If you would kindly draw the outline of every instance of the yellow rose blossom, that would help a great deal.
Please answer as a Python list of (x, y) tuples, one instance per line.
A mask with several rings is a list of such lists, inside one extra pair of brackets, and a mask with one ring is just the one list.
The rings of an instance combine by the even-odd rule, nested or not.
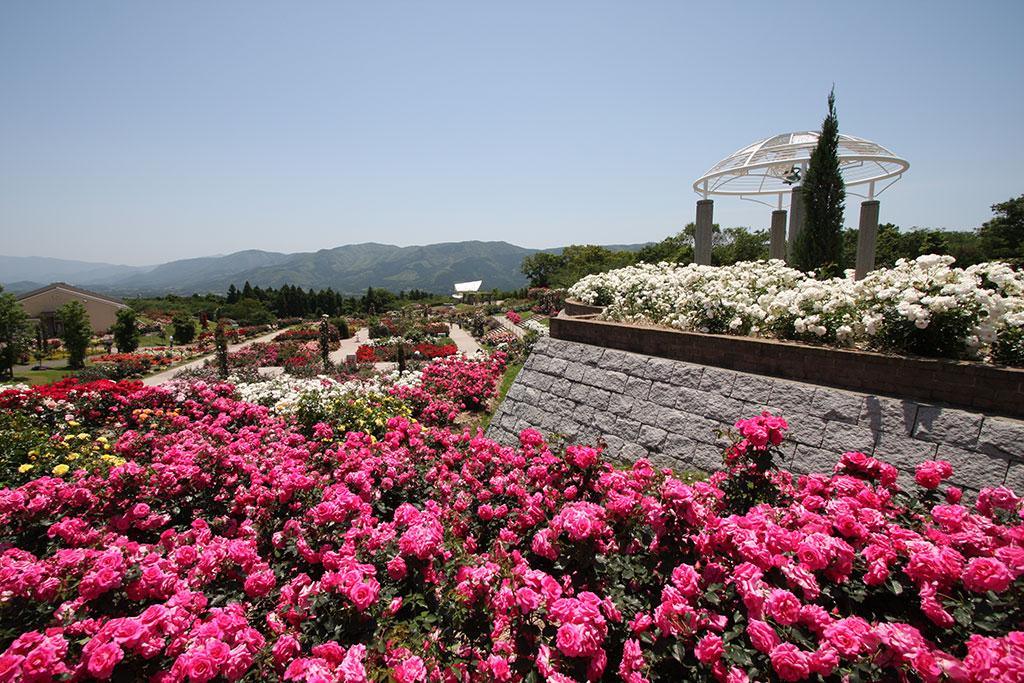
[(27, 463), (21, 465), (18, 469), (19, 473), (25, 473), (33, 469), (34, 465)]
[(54, 467), (52, 471), (53, 475), (62, 476), (67, 473), (70, 469), (68, 465), (61, 463)]

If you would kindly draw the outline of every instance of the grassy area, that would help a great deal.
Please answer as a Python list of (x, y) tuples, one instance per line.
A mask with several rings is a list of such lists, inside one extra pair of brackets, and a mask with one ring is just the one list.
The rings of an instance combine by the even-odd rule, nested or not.
[(139, 340), (139, 347), (152, 347), (167, 346), (167, 338), (156, 335), (142, 335)]
[(500, 386), (497, 394), (491, 405), (491, 409), (483, 418), (480, 422), (481, 429), (486, 430), (494, 413), (503, 401), (506, 395), (523, 366), (523, 363), (514, 363), (507, 366)]
[(46, 384), (60, 380), (75, 373), (66, 367), (60, 368), (52, 368), (41, 370), (30, 370), (21, 372), (15, 375), (13, 380), (4, 380), (0, 385), (13, 383), (35, 385)]

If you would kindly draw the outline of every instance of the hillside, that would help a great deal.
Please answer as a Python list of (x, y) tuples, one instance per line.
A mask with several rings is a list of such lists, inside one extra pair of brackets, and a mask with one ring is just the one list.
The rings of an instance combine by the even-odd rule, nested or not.
[[(394, 291), (417, 289), (441, 293), (451, 291), (454, 282), (482, 279), (485, 289), (514, 289), (527, 285), (519, 269), (523, 258), (539, 251), (499, 241), (464, 241), (458, 242), (402, 247), (377, 243), (354, 244), (316, 251), (287, 254), (257, 250), (246, 250), (227, 255), (177, 260), (155, 266), (137, 267), (33, 257), (0, 256), (0, 285), (61, 281), (116, 295), (223, 292), (232, 284), (241, 287), (246, 280), (254, 286), (280, 286), (286, 284), (319, 289), (328, 287), (347, 294), (361, 293), (369, 286), (387, 288)], [(643, 245), (615, 245), (615, 249), (638, 249)], [(557, 253), (561, 249), (548, 249), (543, 251)]]

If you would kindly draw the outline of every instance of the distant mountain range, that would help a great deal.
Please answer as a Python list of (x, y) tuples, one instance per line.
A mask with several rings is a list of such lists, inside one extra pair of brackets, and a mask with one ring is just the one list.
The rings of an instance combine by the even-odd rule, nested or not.
[[(9, 292), (29, 291), (55, 281), (60, 281), (108, 294), (123, 296), (161, 294), (224, 293), (232, 283), (241, 288), (246, 280), (253, 286), (276, 287), (286, 284), (315, 289), (330, 288), (346, 294), (357, 294), (372, 286), (395, 291), (417, 289), (438, 293), (450, 292), (455, 282), (483, 280), (483, 289), (513, 289), (525, 286), (527, 281), (520, 271), (522, 259), (537, 252), (559, 253), (561, 248), (542, 250), (529, 249), (500, 241), (465, 241), (421, 246), (401, 247), (376, 243), (355, 244), (317, 251), (287, 254), (257, 250), (246, 250), (227, 255), (178, 260), (154, 266), (129, 266), (39, 257), (0, 256), (0, 282)], [(644, 244), (608, 246), (611, 250), (638, 250)]]

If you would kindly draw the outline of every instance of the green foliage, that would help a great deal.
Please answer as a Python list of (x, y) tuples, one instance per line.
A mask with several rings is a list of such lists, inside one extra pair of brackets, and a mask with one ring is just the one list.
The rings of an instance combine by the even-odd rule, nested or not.
[(176, 343), (183, 344), (187, 344), (193, 341), (196, 335), (195, 322), (191, 315), (184, 312), (179, 312), (172, 317), (173, 336)]
[(992, 356), (994, 361), (1001, 364), (1016, 367), (1024, 367), (1024, 325), (1008, 326), (1000, 331), (992, 347)]
[(743, 261), (767, 260), (769, 255), (769, 242), (770, 236), (766, 230), (750, 231), (746, 228), (740, 227), (733, 227), (725, 230), (718, 245), (713, 244), (712, 255), (712, 265), (728, 265)]
[(350, 332), (347, 318), (338, 316), (330, 319), (329, 323), (338, 329), (340, 339), (347, 339), (352, 336)]
[(78, 427), (71, 429), (66, 433), (53, 435), (45, 429), (40, 421), (14, 411), (4, 411), (0, 416), (0, 487), (15, 487), (43, 476), (71, 477), (76, 470), (82, 469), (96, 473), (104, 472), (112, 466), (124, 462), (113, 453), (111, 441), (105, 436), (96, 437)]
[[(953, 256), (958, 266), (965, 267), (996, 258), (985, 252), (978, 232), (953, 230), (940, 230), (915, 227), (908, 231), (903, 231), (893, 223), (884, 223), (879, 225), (876, 243), (875, 268), (893, 267), (898, 259), (911, 260), (925, 254), (937, 253)], [(858, 229), (846, 229), (843, 234), (843, 263), (848, 265), (855, 262), (858, 236)]]
[(223, 323), (218, 323), (216, 327), (214, 335), (218, 372), (220, 379), (226, 379), (228, 376), (228, 346)]
[(135, 351), (139, 347), (140, 335), (137, 322), (137, 317), (135, 311), (130, 308), (118, 310), (115, 323), (112, 329), (115, 344), (119, 353), (130, 353)]
[[(640, 249), (636, 254), (637, 261), (649, 263), (669, 262), (678, 263), (688, 263), (694, 260), (694, 239), (695, 225), (691, 223), (676, 235), (672, 235), (657, 243), (648, 245)], [(712, 229), (713, 238), (721, 232), (718, 224), (713, 224)]]
[(307, 435), (312, 434), (315, 425), (322, 422), (331, 426), (336, 433), (352, 432), (362, 432), (381, 439), (387, 431), (387, 420), (394, 416), (410, 417), (412, 413), (407, 402), (395, 396), (373, 393), (360, 396), (347, 395), (325, 402), (316, 393), (307, 393), (300, 397), (295, 419)]
[(7, 376), (13, 377), (13, 367), (17, 361), (18, 357), (26, 351), (31, 342), (32, 327), (24, 310), (14, 295), (7, 293), (0, 286), (0, 377)]
[(242, 326), (251, 326), (267, 324), (273, 324), (276, 318), (263, 302), (253, 298), (240, 298), (235, 303), (220, 307), (221, 316), (232, 319)]
[(818, 142), (811, 156), (808, 169), (800, 190), (804, 205), (804, 225), (792, 247), (792, 259), (794, 267), (804, 271), (816, 271), (820, 269), (831, 275), (841, 274), (843, 266), (842, 239), (845, 187), (839, 167), (838, 152), (838, 120), (835, 109), (834, 89), (828, 97), (828, 114), (824, 120)]
[(531, 287), (568, 287), (586, 275), (603, 272), (630, 265), (636, 261), (636, 255), (631, 251), (614, 251), (602, 246), (590, 245), (572, 245), (565, 248), (560, 255), (541, 253), (535, 254), (524, 259), (520, 270), (530, 279)]
[(979, 228), (978, 233), (982, 248), (987, 258), (1011, 261), (1024, 266), (1024, 195), (991, 206), (995, 216)]
[(551, 253), (539, 252), (523, 259), (521, 266), (521, 272), (529, 279), (531, 287), (550, 287), (552, 280), (564, 265), (561, 256)]
[(56, 314), (62, 328), (61, 338), (69, 354), (68, 367), (76, 370), (83, 368), (87, 347), (92, 335), (91, 325), (87, 311), (82, 303), (76, 300), (72, 300), (59, 308)]
[(14, 410), (0, 411), (0, 487), (15, 487), (30, 479), (40, 476), (35, 467), (25, 472), (19, 472), (19, 468), (27, 464), (34, 464), (29, 461), (29, 452), (47, 445), (50, 434), (43, 423), (39, 420)]
[(360, 310), (368, 314), (378, 314), (395, 308), (397, 300), (394, 294), (387, 290), (378, 288), (368, 287), (367, 291), (360, 301)]
[[(320, 354), (324, 372), (330, 371), (330, 361), (329, 357), (330, 351), (330, 325), (328, 316), (324, 315), (321, 320), (319, 327), (319, 334), (318, 338)], [(404, 371), (404, 362), (401, 367)]]

